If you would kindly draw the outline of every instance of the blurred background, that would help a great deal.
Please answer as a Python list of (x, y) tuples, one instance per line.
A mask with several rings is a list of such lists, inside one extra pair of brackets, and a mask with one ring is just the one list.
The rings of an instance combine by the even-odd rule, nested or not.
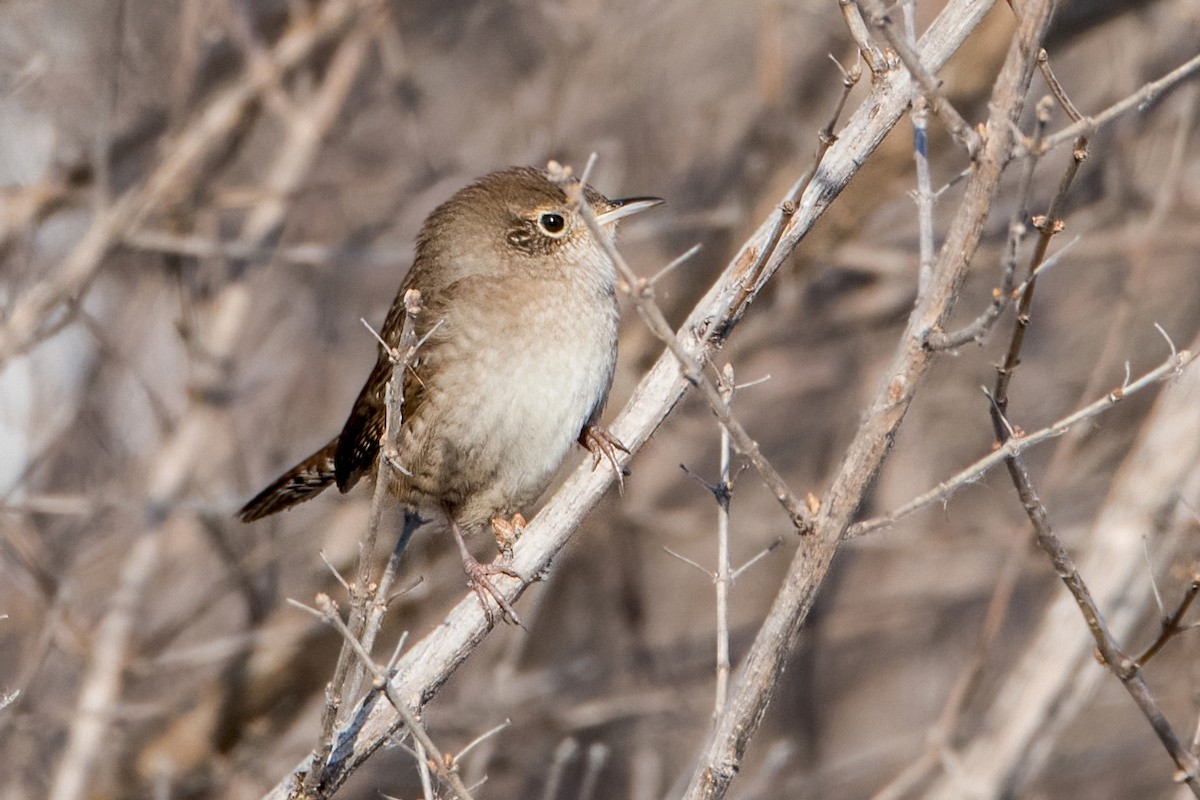
[[(838, 68), (856, 57), (837, 2), (809, 0), (527, 0), (372, 3), (226, 0), (13, 0), (0, 7), (0, 303), (6, 335), (0, 374), (0, 692), (0, 799), (44, 797), (68, 762), (68, 733), (86, 713), (104, 721), (102, 749), (86, 770), (86, 797), (260, 797), (315, 747), (324, 692), (340, 643), (336, 633), (284, 601), (341, 591), (318, 555), (349, 571), (371, 493), (331, 494), (250, 527), (231, 518), (240, 503), (339, 429), (377, 348), (359, 319), (379, 325), (411, 261), (411, 243), (426, 213), (476, 176), (507, 165), (600, 160), (591, 182), (606, 195), (662, 195), (669, 205), (623, 226), (622, 252), (646, 276), (697, 242), (702, 252), (659, 284), (658, 299), (677, 322), (806, 168), (841, 88)], [(712, 581), (664, 549), (714, 567), (716, 503), (696, 477), (717, 479), (719, 428), (705, 406), (689, 397), (633, 461), (624, 497), (608, 496), (518, 608), (529, 629), (498, 628), (428, 707), (432, 737), (451, 753), (507, 718), (513, 724), (474, 749), (462, 765), (468, 784), (487, 776), (478, 798), (663, 798), (689, 769), (712, 721), (715, 619)], [(847, 546), (837, 560), (731, 795), (740, 798), (860, 798), (881, 790), (928, 749), (929, 735), (965, 674), (971, 689), (948, 723), (951, 743), (978, 735), (986, 706), (1061, 586), (1039, 550), (1007, 476), (998, 471), (939, 506)], [(1169, 351), (1156, 322), (1182, 349), (1200, 332), (1200, 164), (1195, 81), (1103, 129), (1067, 200), (1064, 238), (1080, 238), (1041, 283), (1009, 413), (1027, 431), (1050, 423), (1163, 361)], [(875, 389), (915, 296), (918, 248), (910, 124), (903, 119), (757, 302), (718, 360), (755, 385), (736, 394), (733, 410), (797, 491), (821, 496)], [(1200, 1), (1062, 1), (1046, 49), (1066, 92), (1091, 115), (1197, 54)], [(893, 509), (988, 452), (993, 442), (986, 397), (1013, 321), (1007, 313), (988, 340), (941, 359), (927, 378), (862, 516)], [(1065, 724), (1018, 792), (1023, 797), (1173, 797), (1172, 764), (1118, 683), (1110, 678)], [(1080, 548), (1158, 393), (1156, 388), (1027, 457), (1067, 545)], [(738, 666), (800, 541), (751, 469), (734, 486), (731, 544), (735, 567), (779, 543), (731, 589), (731, 651)], [(403, 632), (424, 637), (467, 589), (450, 538), (422, 533), (414, 539), (378, 649), (386, 656)], [(988, 94), (1014, 27), (1011, 7), (999, 2), (942, 73), (949, 96), (972, 124), (986, 119)], [(1197, 714), (1197, 638), (1183, 636), (1146, 673), (1167, 715), (1190, 736)], [(989, 303), (1020, 170), (1009, 170), (956, 315), (965, 323)], [(399, 747), (380, 751), (341, 791), (345, 798), (420, 795), (412, 754)], [(931, 120), (937, 233), (953, 219), (967, 157)], [(662, 349), (632, 312), (624, 322), (610, 418)], [(1198, 555), (1195, 521), (1157, 579), (1169, 605), (1178, 597)], [(1039, 163), (1030, 199), (1035, 214), (1046, 210), (1070, 153), (1061, 147)], [(113, 664), (116, 703), (89, 711), (79, 691), (97, 663)], [(113, 607), (129, 611), (127, 631), (100, 625)], [(923, 29), (942, 4), (920, 1), (916, 18)], [(1158, 634), (1152, 609), (1134, 650)], [(34, 318), (12, 310), (45, 295)], [(1048, 90), (1036, 75), (1029, 107)], [(1056, 107), (1051, 130), (1069, 122)]]

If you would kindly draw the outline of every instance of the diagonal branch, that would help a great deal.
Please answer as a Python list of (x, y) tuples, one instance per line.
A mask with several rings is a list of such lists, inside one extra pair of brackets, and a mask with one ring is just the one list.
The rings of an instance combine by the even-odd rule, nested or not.
[(1170, 356), (1165, 362), (1136, 380), (1111, 391), (1103, 397), (1067, 416), (1035, 432), (1007, 438), (999, 447), (928, 491), (886, 514), (856, 523), (847, 530), (846, 538), (855, 538), (890, 526), (921, 509), (948, 498), (958, 489), (978, 481), (988, 472), (1009, 458), (1018, 455), (1030, 447), (1061, 436), (1082, 421), (1095, 417), (1116, 405), (1131, 395), (1158, 383), (1173, 379), (1193, 363), (1200, 354), (1184, 350)]

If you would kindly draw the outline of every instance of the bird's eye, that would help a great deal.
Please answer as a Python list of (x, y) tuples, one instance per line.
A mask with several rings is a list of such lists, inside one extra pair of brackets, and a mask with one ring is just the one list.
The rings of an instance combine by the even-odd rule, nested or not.
[(548, 235), (556, 237), (564, 231), (566, 224), (564, 217), (557, 213), (543, 213), (538, 218), (538, 224), (542, 231)]

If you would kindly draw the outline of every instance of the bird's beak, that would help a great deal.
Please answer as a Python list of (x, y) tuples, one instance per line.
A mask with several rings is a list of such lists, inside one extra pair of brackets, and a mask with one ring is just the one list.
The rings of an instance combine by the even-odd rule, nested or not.
[(603, 225), (608, 225), (626, 217), (664, 203), (663, 199), (655, 197), (634, 197), (608, 201), (610, 208), (597, 216), (598, 222)]

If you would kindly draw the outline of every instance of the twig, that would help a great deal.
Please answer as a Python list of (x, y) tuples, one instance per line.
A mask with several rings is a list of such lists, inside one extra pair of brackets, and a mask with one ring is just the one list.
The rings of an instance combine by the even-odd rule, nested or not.
[(388, 676), (375, 662), (359, 640), (342, 619), (335, 602), (323, 593), (316, 597), (317, 608), (312, 608), (293, 600), (288, 600), (293, 606), (307, 611), (333, 626), (342, 636), (344, 645), (353, 652), (374, 678), (376, 688), (381, 689), (416, 741), (431, 758), (427, 759), (440, 778), (451, 790), (458, 800), (471, 800), (471, 796), (458, 774), (453, 761), (442, 754), (414, 713), (388, 680)]
[(1200, 579), (1194, 576), (1175, 611), (1171, 615), (1163, 617), (1161, 633), (1158, 638), (1140, 655), (1135, 659), (1135, 663), (1140, 669), (1152, 658), (1173, 638), (1187, 629), (1182, 623), (1182, 619), (1200, 592)]
[(668, 274), (691, 258), (702, 249), (702, 245), (698, 243), (670, 262), (648, 280), (651, 285), (655, 284)]
[(878, 6), (879, 0), (869, 0), (870, 8), (867, 18), (870, 25), (884, 37), (918, 84), (932, 111), (937, 115), (954, 139), (965, 147), (973, 160), (979, 152), (981, 144), (979, 135), (956, 110), (942, 89), (941, 83), (922, 62), (920, 57), (907, 38), (898, 31), (886, 11)]
[(928, 339), (928, 346), (933, 350), (953, 349), (974, 341), (980, 341), (993, 326), (1009, 303), (1020, 295), (1013, 288), (1020, 245), (1026, 233), (1026, 222), (1028, 218), (1028, 207), (1033, 175), (1041, 153), (1040, 144), (1050, 117), (1049, 103), (1045, 99), (1037, 105), (1035, 130), (1031, 142), (1026, 149), (1026, 162), (1017, 193), (1018, 202), (1010, 219), (1002, 264), (1002, 275), (1001, 286), (993, 291), (991, 304), (972, 322), (957, 332), (932, 331)]
[(317, 554), (331, 574), (348, 595), (353, 591), (349, 582), (347, 582), (340, 572), (331, 562), (325, 552), (322, 550)]
[[(717, 566), (714, 578), (716, 601), (716, 670), (714, 720), (723, 711), (727, 699), (730, 670), (728, 615), (728, 594), (731, 577), (729, 549), (729, 514), (733, 486), (730, 477), (730, 443), (728, 430), (722, 427), (720, 441), (720, 474), (718, 488), (713, 493), (718, 505), (717, 536)], [(726, 364), (719, 385), (726, 407), (730, 407), (736, 387), (734, 371), (731, 365)]]
[(1194, 362), (1199, 354), (1185, 350), (1172, 355), (1159, 366), (1132, 382), (1115, 389), (1096, 401), (1057, 421), (1033, 433), (1007, 438), (997, 449), (926, 492), (886, 514), (856, 523), (847, 530), (846, 538), (854, 538), (892, 525), (916, 511), (945, 499), (964, 486), (978, 482), (985, 474), (1008, 458), (1022, 453), (1026, 449), (1062, 435), (1081, 422), (1101, 414), (1126, 398), (1154, 384), (1174, 378)]
[(682, 562), (696, 569), (711, 580), (714, 578), (714, 573), (696, 561), (666, 546), (662, 546), (664, 551)]
[(998, 441), (1003, 442), (1007, 439), (1007, 432), (1000, 426), (1007, 418), (1008, 388), (1019, 362), (1025, 334), (1029, 324), (1032, 300), (1037, 284), (1037, 270), (1045, 259), (1051, 238), (1063, 229), (1063, 222), (1060, 216), (1069, 189), (1082, 163), (1088, 156), (1087, 138), (1079, 137), (1073, 149), (1073, 156), (1062, 176), (1057, 190), (1045, 215), (1033, 217), (1033, 225), (1040, 232), (1030, 263), (1028, 277), (1017, 306), (1015, 325), (1009, 348), (1004, 361), (997, 369), (997, 378), (993, 392), (995, 406), (992, 418)]
[[(807, 194), (821, 167), (829, 150), (837, 141), (834, 130), (853, 89), (861, 78), (861, 70), (856, 63), (847, 70), (835, 61), (842, 75), (842, 92), (826, 125), (818, 133), (818, 144), (809, 170), (778, 207), (776, 218), (765, 243), (753, 257), (743, 274), (737, 276), (741, 289), (733, 302), (734, 309), (744, 309), (773, 271), (768, 269), (776, 257), (788, 229), (792, 227), (803, 197)], [(710, 396), (710, 406), (716, 411), (719, 407)], [(709, 336), (717, 333), (716, 327), (709, 329)], [(733, 443), (738, 446), (738, 438), (734, 434)]]
[[(729, 651), (728, 608), (728, 592), (733, 579), (729, 553), (729, 514), (733, 485), (730, 466), (730, 443), (728, 431), (722, 427), (720, 441), (720, 476), (716, 484), (709, 484), (688, 471), (706, 489), (712, 494), (718, 506), (717, 529), (717, 569), (711, 572), (693, 560), (664, 547), (667, 552), (704, 573), (714, 583), (716, 598), (716, 669), (714, 719), (722, 712), (726, 702), (731, 665)], [(718, 381), (718, 388), (728, 409), (737, 386), (732, 365), (726, 364)]]
[(1153, 596), (1161, 619), (1165, 622), (1168, 617), (1157, 580), (1155, 579), (1153, 562), (1150, 556), (1150, 551), (1148, 539), (1143, 536), (1142, 545), (1143, 543), (1142, 552), (1145, 562)]
[(882, 76), (888, 69), (888, 62), (882, 50), (872, 39), (863, 18), (861, 10), (856, 0), (837, 0), (848, 29), (862, 57), (867, 64), (873, 76)]
[(932, 281), (932, 273), (934, 265), (933, 197), (929, 165), (927, 119), (927, 101), (921, 96), (914, 100), (910, 118), (913, 128), (913, 149), (917, 182), (916, 199), (918, 214), (919, 261), (918, 280), (918, 296), (922, 295)]
[[(380, 578), (377, 583), (368, 583), (368, 596), (364, 598), (366, 618), (361, 635), (362, 646), (369, 652), (373, 650), (375, 639), (382, 625), (382, 619), (387, 610), (390, 592), (399, 568), (400, 561), (407, 544), (419, 521), (406, 519), (405, 524)], [(356, 674), (348, 692), (348, 697), (356, 697), (361, 689), (361, 672)]]
[(461, 749), (455, 757), (455, 760), (461, 762), (469, 752), (476, 747), (512, 725), (511, 719), (505, 719), (504, 721), (478, 736)]
[(736, 582), (739, 577), (748, 570), (779, 547), (783, 542), (783, 536), (778, 537), (739, 567), (732, 571), (730, 578), (731, 582)]
[(1046, 50), (1042, 49), (1039, 54), (1038, 65), (1044, 79), (1062, 108), (1075, 123), (1082, 120), (1082, 116), (1069, 97), (1051, 68)]
[(1193, 734), (1191, 751), (1200, 757), (1200, 719), (1198, 719), (1196, 727)]
[[(392, 361), (393, 371), (386, 390), (387, 408), (375, 483), (367, 525), (359, 543), (354, 582), (349, 593), (351, 605), (350, 629), (353, 633), (354, 645), (363, 646), (369, 654), (386, 608), (386, 599), (396, 572), (400, 555), (417, 521), (406, 516), (404, 529), (379, 581), (373, 579), (374, 552), (392, 484), (390, 460), (385, 455), (395, 449), (394, 439), (401, 429), (403, 382), (404, 374), (416, 352), (415, 319), (420, 310), (420, 293), (412, 289), (404, 296), (404, 316), (399, 338), (394, 346), (376, 335)], [(308, 791), (314, 791), (322, 779), (322, 768), (334, 746), (334, 731), (347, 696), (357, 698), (362, 673), (354, 668), (354, 646), (344, 640), (331, 680), (326, 689), (326, 700), (318, 739), (319, 745), (312, 758), (312, 768), (307, 771), (305, 786)]]
[[(398, 457), (398, 443), (403, 421), (403, 388), (405, 375), (426, 337), (416, 338), (416, 320), (421, 310), (421, 296), (419, 291), (410, 288), (403, 297), (404, 315), (398, 342), (387, 350), (392, 366), (392, 372), (385, 390), (386, 412), (368, 527), (364, 534), (360, 557), (367, 556), (358, 566), (358, 587), (368, 587), (363, 606), (354, 610), (363, 615), (361, 641), (367, 652), (371, 652), (386, 611), (391, 588), (398, 570), (399, 562), (410, 537), (420, 523), (419, 516), (406, 514), (403, 528), (382, 575), (374, 586), (370, 578), (374, 544), (393, 483), (398, 476), (391, 475), (390, 470), (403, 474), (405, 470)], [(351, 697), (358, 693), (358, 677), (351, 688)]]
[(414, 742), (415, 748), (415, 754), (418, 766), (419, 777), (422, 787), (423, 796), (425, 800), (437, 800), (437, 796), (433, 788), (429, 766), (430, 760), (424, 748), (419, 741)]
[(1043, 153), (1056, 148), (1081, 135), (1088, 135), (1124, 113), (1134, 109), (1141, 111), (1165, 92), (1171, 89), (1200, 70), (1200, 54), (1160, 78), (1143, 85), (1139, 90), (1094, 116), (1087, 116), (1046, 138), (1042, 146)]

